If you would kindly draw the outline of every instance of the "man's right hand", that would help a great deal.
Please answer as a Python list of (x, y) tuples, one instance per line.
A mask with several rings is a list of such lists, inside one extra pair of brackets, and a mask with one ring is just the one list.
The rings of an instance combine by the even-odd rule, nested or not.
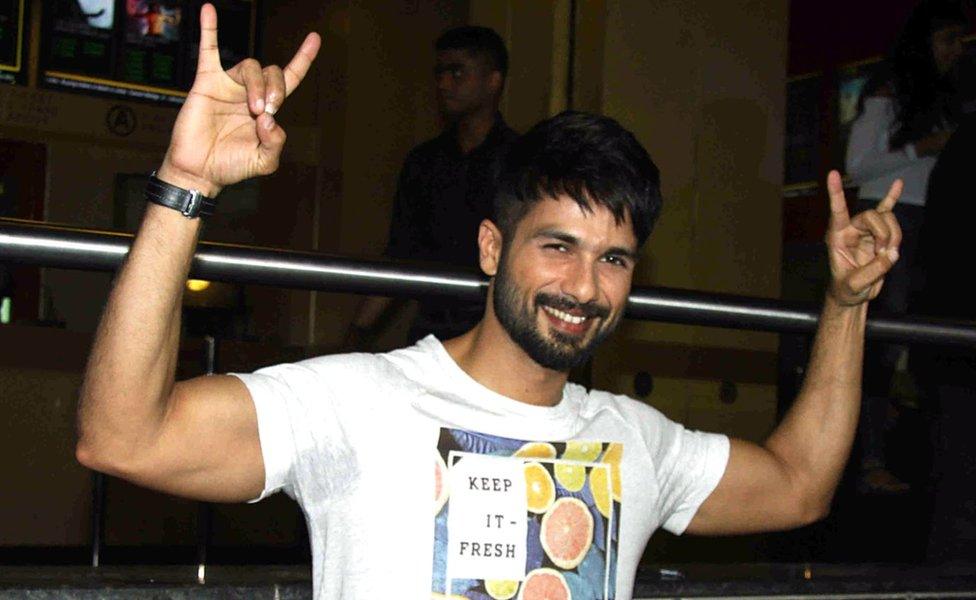
[(317, 33), (310, 33), (284, 70), (276, 66), (262, 67), (255, 59), (246, 59), (227, 71), (222, 70), (219, 54), (216, 9), (210, 4), (203, 4), (200, 15), (201, 30), (197, 71), (191, 90), (176, 120), (170, 145), (158, 174), (159, 178), (171, 184), (190, 189), (196, 189), (213, 198), (223, 187), (254, 176), (270, 174), (276, 170), (285, 140), (285, 132), (276, 122), (273, 116), (285, 99), (302, 81), (319, 51), (321, 40)]

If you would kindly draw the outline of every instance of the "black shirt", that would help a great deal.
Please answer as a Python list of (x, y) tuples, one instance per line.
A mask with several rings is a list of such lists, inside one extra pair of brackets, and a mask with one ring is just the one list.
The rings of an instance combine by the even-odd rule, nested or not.
[[(457, 142), (455, 127), (449, 128), (437, 137), (419, 145), (408, 154), (399, 177), (386, 256), (397, 259), (436, 262), (464, 268), (478, 268), (477, 230), (481, 220), (491, 216), (497, 178), (503, 156), (518, 134), (498, 115), (485, 140), (467, 154), (463, 154)], [(432, 332), (442, 339), (462, 333), (477, 323), (483, 313), (483, 303), (472, 304), (448, 299), (430, 299), (422, 302), (411, 338), (417, 338)]]
[[(920, 292), (912, 301), (912, 313), (969, 321), (976, 319), (976, 291), (971, 284), (967, 266), (975, 255), (967, 242), (972, 235), (972, 225), (976, 219), (976, 204), (972, 200), (971, 183), (973, 168), (976, 164), (976, 116), (969, 116), (956, 130), (941, 152), (929, 178), (925, 211), (925, 222), (920, 233), (919, 262), (924, 268), (924, 282)], [(942, 384), (962, 383), (972, 386), (976, 380), (976, 359), (970, 347), (939, 347), (926, 344), (911, 348), (912, 365), (919, 369), (923, 377)]]

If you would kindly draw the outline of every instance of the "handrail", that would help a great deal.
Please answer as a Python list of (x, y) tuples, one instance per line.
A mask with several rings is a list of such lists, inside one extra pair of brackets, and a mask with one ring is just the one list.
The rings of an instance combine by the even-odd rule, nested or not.
[[(199, 244), (190, 271), (191, 277), (219, 281), (324, 291), (408, 297), (448, 295), (473, 299), (485, 294), (488, 280), (476, 272), (425, 264), (398, 263), (281, 249), (204, 242)], [(632, 289), (626, 313), (629, 318), (738, 329), (793, 333), (813, 332), (818, 320), (818, 312), (814, 306), (777, 300), (656, 287), (641, 287)], [(133, 235), (31, 221), (0, 218), (0, 261), (26, 265), (100, 271), (114, 271), (120, 266), (128, 251)], [(868, 321), (867, 336), (878, 340), (976, 346), (976, 323), (912, 316), (875, 316)]]

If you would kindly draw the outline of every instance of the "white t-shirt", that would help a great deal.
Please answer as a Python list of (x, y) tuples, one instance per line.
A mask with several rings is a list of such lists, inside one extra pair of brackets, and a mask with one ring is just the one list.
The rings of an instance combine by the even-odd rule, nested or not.
[(918, 156), (912, 143), (897, 150), (890, 150), (889, 144), (896, 117), (894, 100), (888, 97), (872, 96), (865, 98), (863, 113), (853, 122), (847, 148), (846, 170), (854, 185), (859, 186), (859, 198), (880, 200), (885, 197), (894, 179), (902, 179), (904, 186), (899, 200), (901, 204), (924, 206), (928, 179), (936, 161), (936, 156)]
[(499, 395), (476, 382), (457, 365), (436, 338), (429, 336), (414, 346), (385, 354), (353, 354), (322, 357), (240, 375), (255, 403), (266, 475), (264, 497), (282, 488), (303, 507), (308, 523), (313, 559), (313, 585), (317, 599), (485, 597), (489, 586), (500, 596), (520, 586), (557, 586), (602, 598), (630, 599), (639, 559), (650, 535), (660, 526), (680, 534), (723, 475), (730, 451), (726, 436), (689, 431), (637, 400), (567, 384), (560, 403), (552, 407), (533, 406)]

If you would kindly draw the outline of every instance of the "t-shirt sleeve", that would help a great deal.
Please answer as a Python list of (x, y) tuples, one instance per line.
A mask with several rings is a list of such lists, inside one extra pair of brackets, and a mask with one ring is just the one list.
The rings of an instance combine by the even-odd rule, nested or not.
[(273, 376), (258, 373), (242, 374), (232, 374), (241, 379), (249, 391), (256, 410), (259, 437), (264, 465), (265, 475), (264, 487), (260, 495), (249, 502), (256, 502), (282, 489), (294, 496), (293, 473), (296, 454), (292, 441), (294, 437), (287, 407), (288, 386)]
[(729, 458), (730, 444), (727, 436), (690, 430), (674, 422), (667, 421), (666, 432), (662, 432), (657, 452), (659, 456), (657, 463), (659, 477), (662, 527), (672, 533), (679, 535), (684, 532), (701, 505), (717, 486), (725, 471)]
[(265, 470), (265, 481), (262, 493), (251, 502), (256, 502), (280, 490), (301, 502), (303, 496), (311, 494), (318, 498), (328, 497), (337, 482), (347, 481), (354, 469), (355, 463), (350, 446), (344, 434), (333, 388), (329, 383), (328, 369), (320, 369), (314, 359), (303, 363), (278, 365), (247, 374), (232, 374), (242, 380), (249, 391), (256, 410), (259, 437)]

